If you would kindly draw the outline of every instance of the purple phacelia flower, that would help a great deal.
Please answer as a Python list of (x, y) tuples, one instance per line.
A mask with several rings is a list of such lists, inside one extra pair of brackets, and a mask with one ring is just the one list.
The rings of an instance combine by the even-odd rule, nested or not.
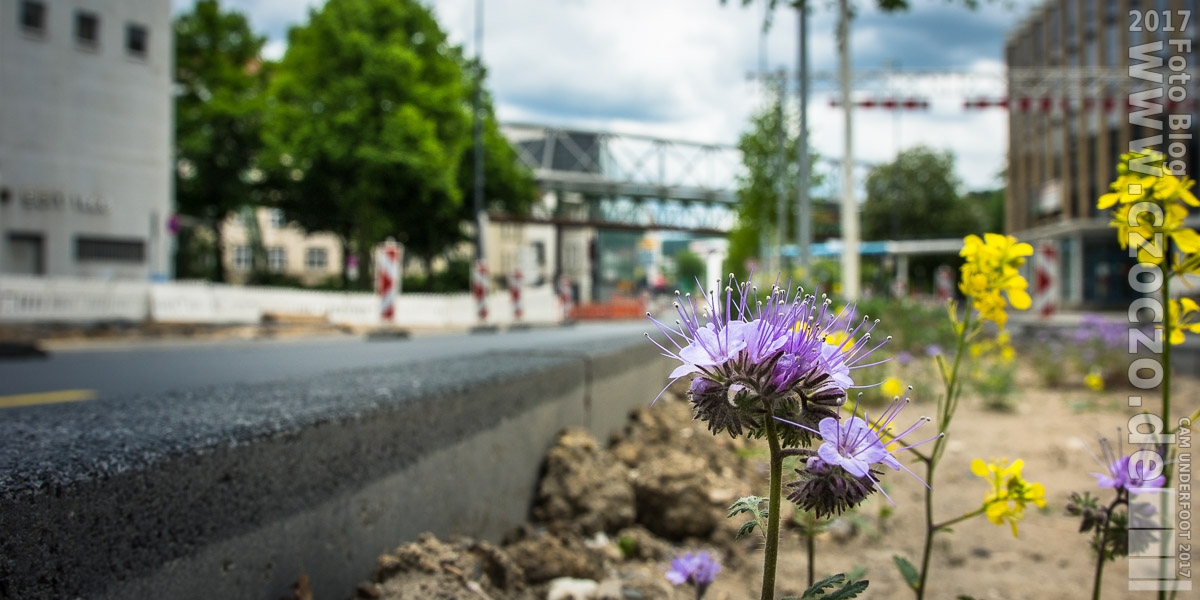
[[(691, 395), (697, 418), (707, 421), (711, 430), (739, 435), (745, 426), (753, 436), (762, 433), (763, 416), (769, 412), (808, 424), (811, 431), (824, 418), (837, 416), (836, 410), (845, 400), (847, 390), (855, 386), (852, 371), (880, 363), (868, 363), (867, 357), (886, 342), (872, 343), (870, 334), (878, 322), (865, 317), (857, 324), (850, 322), (851, 306), (836, 314), (829, 310), (830, 300), (774, 287), (764, 299), (759, 298), (757, 289), (731, 278), (723, 297), (711, 292), (700, 307), (690, 295), (678, 298), (675, 304), (679, 317), (673, 327), (650, 317), (667, 340), (665, 344), (650, 338), (669, 357), (680, 362), (670, 375), (673, 381), (691, 374), (706, 381), (692, 386)], [(795, 440), (785, 439), (785, 445), (809, 436), (806, 431), (797, 431)]]
[(902, 366), (906, 366), (910, 364), (913, 360), (913, 355), (907, 351), (901, 351), (896, 357), (897, 362)]
[[(1163, 487), (1167, 481), (1162, 473), (1164, 466), (1162, 455), (1153, 452), (1143, 455), (1144, 450), (1138, 450), (1127, 455), (1114, 449), (1111, 443), (1106, 438), (1100, 438), (1100, 444), (1102, 456), (1097, 458), (1106, 469), (1106, 473), (1092, 473), (1097, 479), (1097, 485), (1102, 488), (1137, 492), (1140, 489), (1155, 489)], [(1151, 473), (1150, 468), (1158, 472), (1156, 477), (1148, 478)], [(1143, 459), (1154, 459), (1149, 461)]]
[[(919, 477), (896, 459), (895, 453), (938, 439), (941, 434), (914, 444), (904, 445), (903, 439), (930, 420), (923, 417), (902, 432), (892, 432), (891, 424), (910, 401), (907, 396), (891, 403), (877, 423), (872, 424), (866, 414), (861, 418), (854, 414), (843, 423), (834, 418), (823, 419), (819, 424), (819, 434), (823, 441), (814, 456), (810, 457), (804, 470), (796, 470), (801, 478), (788, 486), (793, 490), (787, 497), (805, 509), (815, 511), (820, 517), (842, 512), (857, 505), (876, 489), (887, 495), (878, 483), (880, 472), (874, 468), (882, 464), (894, 470), (904, 470), (921, 482)], [(794, 426), (807, 429), (805, 425), (780, 419)], [(892, 444), (903, 446), (893, 449), (887, 447)]]
[(706, 552), (688, 553), (672, 560), (671, 567), (666, 573), (666, 577), (672, 584), (677, 586), (687, 584), (694, 586), (697, 592), (697, 598), (701, 598), (708, 586), (712, 584), (721, 568), (720, 564)]
[(935, 344), (930, 344), (925, 347), (925, 352), (927, 356), (932, 357), (943, 354), (943, 350), (939, 345)]

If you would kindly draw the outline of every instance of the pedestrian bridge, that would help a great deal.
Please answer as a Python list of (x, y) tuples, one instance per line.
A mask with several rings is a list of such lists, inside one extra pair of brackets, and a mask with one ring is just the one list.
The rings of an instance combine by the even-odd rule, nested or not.
[(617, 229), (648, 229), (684, 231), (722, 235), (733, 227), (735, 217), (736, 182), (743, 169), (740, 151), (733, 145), (707, 144), (642, 135), (591, 131), (518, 123), (502, 125), (502, 131), (518, 152), (520, 162), (530, 169), (546, 197), (526, 216), (491, 214), (492, 220), (533, 222)]

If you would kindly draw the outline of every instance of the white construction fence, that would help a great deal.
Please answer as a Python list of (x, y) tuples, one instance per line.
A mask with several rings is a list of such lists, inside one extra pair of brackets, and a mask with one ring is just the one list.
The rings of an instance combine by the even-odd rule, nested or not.
[[(339, 325), (382, 325), (380, 297), (370, 293), (325, 292), (277, 288), (234, 286), (201, 282), (180, 282), (158, 283), (47, 277), (6, 276), (0, 276), (0, 323), (89, 323), (113, 321), (230, 324), (259, 324), (267, 314), (317, 316)], [(397, 326), (427, 328), (461, 328), (479, 324), (475, 300), (466, 292), (459, 294), (402, 294), (397, 298), (394, 322)], [(550, 286), (528, 287), (522, 291), (522, 323), (555, 323), (563, 320), (562, 307)], [(488, 323), (504, 325), (514, 323), (513, 307), (507, 289), (488, 295)]]

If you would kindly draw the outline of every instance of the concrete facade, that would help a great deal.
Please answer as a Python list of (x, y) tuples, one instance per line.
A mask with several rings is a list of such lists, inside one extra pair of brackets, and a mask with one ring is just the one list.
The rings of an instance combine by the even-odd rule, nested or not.
[(69, 3), (60, 0), (0, 0), (0, 273), (124, 279), (166, 279), (169, 275), (170, 238), (166, 224), (173, 210), (170, 158), (173, 137), (172, 82), (173, 49), (169, 4), (155, 0), (93, 0)]

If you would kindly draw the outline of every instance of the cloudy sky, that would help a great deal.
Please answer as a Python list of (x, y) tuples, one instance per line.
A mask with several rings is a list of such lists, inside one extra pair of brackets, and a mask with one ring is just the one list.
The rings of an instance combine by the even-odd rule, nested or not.
[[(501, 120), (600, 128), (614, 132), (647, 133), (709, 143), (735, 143), (752, 112), (764, 104), (764, 89), (749, 78), (764, 61), (770, 69), (796, 69), (796, 14), (789, 8), (780, 8), (765, 43), (760, 39), (763, 1), (742, 8), (740, 0), (664, 0), (484, 0), (484, 56)], [(890, 160), (898, 149), (924, 144), (956, 153), (959, 175), (968, 189), (997, 187), (1007, 144), (1007, 114), (1000, 110), (964, 112), (961, 104), (967, 95), (997, 95), (1004, 89), (998, 77), (981, 77), (863, 81), (858, 96), (921, 96), (933, 102), (929, 111), (895, 113), (859, 109), (855, 115), (854, 150), (857, 159), (873, 162)], [(904, 69), (996, 73), (1001, 69), (1004, 37), (1039, 0), (1017, 0), (987, 5), (973, 12), (947, 0), (913, 0), (913, 10), (899, 15), (881, 14), (863, 1), (852, 28), (852, 61), (857, 70), (878, 70), (895, 64)], [(256, 29), (270, 37), (267, 54), (275, 58), (284, 54), (287, 28), (302, 23), (323, 0), (224, 0), (223, 4), (246, 13)], [(816, 81), (811, 94), (809, 118), (814, 147), (824, 156), (841, 156), (843, 131), (840, 112), (828, 106), (834, 92), (832, 81)], [(835, 12), (823, 7), (810, 16), (810, 68), (816, 73), (834, 73), (837, 63), (834, 35)], [(473, 52), (475, 0), (435, 0), (430, 2), (451, 39)], [(176, 11), (190, 6), (193, 0), (172, 0)]]

